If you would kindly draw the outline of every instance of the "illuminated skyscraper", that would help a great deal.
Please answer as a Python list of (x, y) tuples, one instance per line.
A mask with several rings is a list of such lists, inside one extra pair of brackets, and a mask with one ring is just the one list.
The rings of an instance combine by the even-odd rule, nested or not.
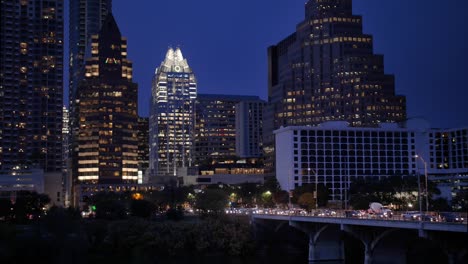
[(62, 168), (62, 123), (63, 87), (63, 0), (1, 0), (0, 5), (0, 170), (9, 170), (13, 168), (34, 165), (47, 172), (60, 172)]
[(91, 39), (89, 56), (86, 60), (85, 78), (79, 84), (77, 97), (78, 121), (79, 126), (77, 139), (77, 146), (74, 150), (76, 163), (74, 163), (75, 173), (79, 182), (111, 184), (118, 183), (136, 183), (138, 171), (137, 104), (137, 85), (132, 82), (132, 64), (127, 58), (127, 41), (122, 36), (112, 14), (109, 14), (98, 35), (93, 35)]
[[(265, 111), (264, 129), (265, 151), (269, 157), (274, 157), (274, 136), (272, 132), (282, 126), (299, 126), (316, 125), (328, 121), (347, 121), (354, 127), (375, 127), (382, 122), (398, 122), (406, 119), (406, 98), (395, 94), (394, 76), (385, 74), (384, 69), (383, 56), (374, 54), (372, 36), (363, 33), (362, 16), (352, 15), (352, 0), (309, 0), (305, 6), (305, 20), (298, 24), (295, 32), (268, 49), (268, 69), (269, 73), (268, 94), (269, 104)], [(271, 159), (267, 163), (268, 168), (274, 168)]]
[[(77, 137), (78, 137), (78, 104), (77, 100), (78, 94), (78, 86), (85, 76), (85, 56), (86, 52), (90, 53), (91, 44), (92, 40), (91, 36), (98, 34), (112, 8), (112, 0), (70, 0), (69, 3), (69, 88), (69, 134), (70, 138), (68, 147), (71, 149), (77, 149), (78, 145)], [(70, 151), (70, 155), (76, 155), (77, 151)], [(70, 171), (76, 174), (76, 165), (74, 170)], [(77, 157), (71, 157), (75, 161)]]
[[(249, 143), (244, 141), (252, 132), (252, 128), (256, 128), (261, 126), (261, 107), (257, 108), (255, 114), (260, 114), (254, 116), (249, 113), (249, 106), (264, 103), (258, 96), (230, 95), (214, 94), (198, 94), (196, 101), (195, 144), (194, 157), (195, 165), (205, 164), (215, 162), (222, 162), (233, 159), (238, 154), (242, 157), (258, 157), (258, 155), (249, 156), (244, 150), (240, 151), (239, 147)], [(236, 141), (237, 137), (242, 138), (242, 143), (239, 141), (237, 146)], [(255, 143), (261, 145), (261, 138)], [(257, 123), (253, 127), (250, 120)], [(254, 121), (249, 117), (260, 118)]]
[(151, 175), (156, 176), (177, 176), (177, 170), (180, 168), (187, 168), (192, 166), (192, 156), (194, 131), (195, 109), (195, 101), (197, 94), (197, 84), (195, 76), (187, 61), (183, 56), (179, 48), (173, 49), (169, 47), (165, 59), (157, 69), (156, 69), (152, 85), (152, 94), (149, 125), (150, 127), (150, 165)]
[[(70, 0), (69, 7), (69, 15), (70, 19), (69, 28), (69, 63), (70, 105), (73, 106), (77, 90), (79, 83), (84, 76), (85, 58), (85, 51), (88, 47), (91, 41), (91, 36), (99, 33), (99, 31), (107, 16), (111, 11), (112, 0)], [(72, 106), (71, 112), (73, 112), (73, 108)]]

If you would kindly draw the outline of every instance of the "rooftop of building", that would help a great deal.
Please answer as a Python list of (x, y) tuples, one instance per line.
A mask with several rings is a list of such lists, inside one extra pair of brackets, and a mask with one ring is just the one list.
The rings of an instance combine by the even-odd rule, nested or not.
[(398, 130), (405, 131), (429, 131), (427, 130), (438, 132), (449, 132), (463, 130), (468, 130), (468, 127), (460, 128), (431, 128), (428, 122), (422, 119), (417, 119), (413, 120), (407, 120), (406, 122), (398, 123), (381, 123), (375, 127), (354, 127), (350, 125), (347, 121), (330, 121), (322, 123), (316, 126), (291, 126), (283, 127), (283, 126), (273, 132), (276, 134), (287, 131), (298, 130), (348, 130), (365, 131), (363, 130), (374, 131), (376, 130), (381, 131), (394, 131)]

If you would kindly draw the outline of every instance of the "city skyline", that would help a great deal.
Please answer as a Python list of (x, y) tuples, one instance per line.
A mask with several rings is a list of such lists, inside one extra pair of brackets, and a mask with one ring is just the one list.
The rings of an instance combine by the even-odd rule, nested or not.
[[(113, 4), (113, 12), (119, 24), (122, 24), (122, 31), (129, 39), (131, 58), (135, 63), (135, 80), (139, 85), (139, 113), (143, 116), (149, 116), (149, 109), (147, 100), (151, 87), (151, 77), (155, 67), (169, 46), (182, 48), (199, 76), (200, 93), (257, 95), (266, 100), (267, 88), (267, 48), (293, 31), (304, 15), (304, 1), (257, 1), (251, 4), (244, 1), (233, 3), (228, 12), (224, 5), (211, 1), (196, 3), (180, 0), (176, 3), (147, 3), (143, 9), (140, 5), (128, 6), (125, 1), (115, 0)], [(467, 43), (467, 39), (455, 25), (461, 24), (468, 19), (463, 17), (460, 5), (468, 7), (468, 2), (456, 1), (440, 6), (434, 1), (380, 1), (376, 3), (362, 0), (354, 1), (353, 13), (363, 16), (364, 33), (373, 34), (375, 43), (375, 53), (385, 55), (385, 71), (395, 75), (396, 81), (395, 89), (398, 94), (406, 95), (408, 100), (408, 118), (425, 116), (433, 127), (463, 127), (468, 125), (468, 117), (457, 113), (463, 106), (463, 98), (468, 92), (460, 89), (466, 81), (463, 71), (462, 63), (468, 56), (460, 51)], [(167, 10), (175, 7), (177, 3), (176, 15), (165, 14), (159, 11), (157, 16), (150, 15), (158, 10)], [(150, 25), (152, 38), (143, 30), (139, 30), (142, 24)], [(227, 21), (227, 23), (212, 23), (212, 21)], [(439, 34), (430, 34), (435, 28)], [(424, 92), (429, 87), (431, 93)], [(248, 3), (250, 9), (244, 9)], [(221, 10), (215, 13), (209, 10)], [(216, 44), (207, 45), (208, 41)], [(437, 99), (440, 103), (434, 104)]]

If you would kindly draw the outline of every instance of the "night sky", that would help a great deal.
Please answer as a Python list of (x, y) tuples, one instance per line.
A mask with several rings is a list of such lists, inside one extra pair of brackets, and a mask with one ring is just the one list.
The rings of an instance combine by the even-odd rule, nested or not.
[[(207, 0), (134, 1), (122, 0), (113, 0), (113, 12), (122, 33), (128, 40), (128, 55), (134, 66), (134, 81), (139, 84), (139, 114), (148, 117), (152, 75), (155, 68), (160, 65), (169, 46), (180, 47), (197, 77), (199, 93), (207, 93), (257, 95), (267, 100), (267, 47), (278, 42), (296, 30), (294, 26), (304, 19), (304, 0), (237, 0), (233, 1)], [(385, 55), (385, 71), (396, 76), (396, 92), (407, 96), (408, 117), (425, 117), (433, 127), (468, 127), (467, 101), (468, 95), (467, 49), (468, 45), (468, 0), (354, 0), (354, 14), (363, 15), (364, 32), (374, 36), (374, 49), (376, 53)]]

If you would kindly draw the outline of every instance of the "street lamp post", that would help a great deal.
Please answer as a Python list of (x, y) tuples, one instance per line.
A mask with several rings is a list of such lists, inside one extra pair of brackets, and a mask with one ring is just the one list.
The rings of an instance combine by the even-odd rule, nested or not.
[(424, 164), (425, 182), (425, 196), (426, 208), (426, 212), (430, 211), (429, 210), (428, 193), (429, 193), (428, 186), (428, 179), (427, 162), (423, 159), (424, 158), (418, 155), (415, 155), (415, 157), (420, 159), (423, 163)]
[(289, 212), (291, 209), (291, 205), (292, 207), (291, 202), (291, 180), (292, 168), (288, 174), (288, 208)]
[(420, 221), (422, 221), (422, 204), (421, 193), (421, 189), (420, 174), (418, 170), (417, 174), (418, 190), (418, 199), (419, 209)]
[(308, 168), (309, 174), (310, 176), (310, 171), (312, 171), (314, 173), (315, 177), (315, 209), (318, 209), (318, 175), (314, 169)]

